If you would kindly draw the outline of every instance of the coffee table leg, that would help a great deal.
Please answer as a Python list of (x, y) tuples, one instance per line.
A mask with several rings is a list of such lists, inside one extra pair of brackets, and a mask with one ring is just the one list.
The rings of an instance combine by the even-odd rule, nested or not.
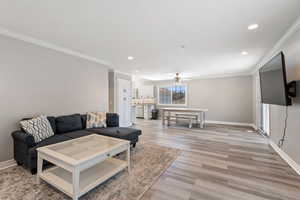
[(79, 186), (79, 179), (80, 171), (77, 169), (73, 169), (73, 175), (72, 173), (73, 179), (73, 200), (78, 200)]
[(131, 167), (130, 158), (131, 160), (130, 155), (130, 145), (128, 146), (127, 155), (128, 168), (128, 172), (130, 175), (131, 171)]
[(41, 180), (40, 176), (42, 172), (43, 168), (43, 159), (38, 152), (37, 168), (37, 183), (40, 184)]

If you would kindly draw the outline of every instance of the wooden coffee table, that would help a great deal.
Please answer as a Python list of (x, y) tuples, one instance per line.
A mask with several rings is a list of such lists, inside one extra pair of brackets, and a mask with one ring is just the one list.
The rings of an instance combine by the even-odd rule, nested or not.
[[(41, 179), (58, 189), (75, 200), (97, 186), (127, 167), (130, 174), (130, 141), (93, 134), (91, 135), (43, 147), (38, 148), (38, 169), (37, 180), (39, 184)], [(127, 157), (126, 161), (112, 157), (124, 151), (127, 151)], [(43, 171), (43, 160), (47, 160), (56, 166)]]

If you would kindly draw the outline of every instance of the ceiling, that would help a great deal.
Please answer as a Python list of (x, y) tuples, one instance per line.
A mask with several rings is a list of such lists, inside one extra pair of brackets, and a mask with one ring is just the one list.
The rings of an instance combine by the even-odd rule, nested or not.
[[(31, 0), (22, 1), (18, 0), (0, 0), (1, 4), (0, 11), (0, 27), (56, 45), (111, 64), (110, 67), (121, 72), (133, 74), (152, 80), (166, 79), (178, 72), (187, 77), (214, 76), (228, 74), (248, 74), (259, 61), (276, 43), (299, 16), (300, 0), (171, 0), (90, 0), (86, 1), (62, 0), (41, 1)], [(259, 29), (250, 31), (246, 28), (253, 23), (259, 24)], [(247, 51), (249, 55), (241, 55), (241, 51)], [(133, 56), (134, 60), (127, 60), (128, 56)]]

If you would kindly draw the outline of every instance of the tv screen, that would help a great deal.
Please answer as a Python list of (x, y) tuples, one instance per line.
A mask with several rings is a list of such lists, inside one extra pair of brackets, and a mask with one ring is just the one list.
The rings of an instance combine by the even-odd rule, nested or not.
[(261, 95), (261, 99), (262, 103), (266, 104), (270, 104), (281, 105), (286, 106), (291, 104), (291, 102), (287, 92), (287, 85), (286, 74), (285, 63), (284, 54), (281, 52), (273, 58), (267, 63), (259, 70), (260, 79)]

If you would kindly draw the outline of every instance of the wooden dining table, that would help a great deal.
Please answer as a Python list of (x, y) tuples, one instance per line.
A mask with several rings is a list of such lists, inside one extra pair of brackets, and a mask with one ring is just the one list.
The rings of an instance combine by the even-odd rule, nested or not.
[(205, 126), (205, 122), (206, 112), (208, 112), (208, 109), (196, 108), (189, 108), (175, 107), (171, 107), (169, 108), (162, 108), (160, 109), (162, 113), (162, 124), (165, 125), (165, 121), (168, 120), (168, 126), (170, 123), (171, 115), (172, 113), (177, 114), (193, 114), (197, 116), (196, 124), (197, 122), (200, 126), (200, 128), (204, 128)]

